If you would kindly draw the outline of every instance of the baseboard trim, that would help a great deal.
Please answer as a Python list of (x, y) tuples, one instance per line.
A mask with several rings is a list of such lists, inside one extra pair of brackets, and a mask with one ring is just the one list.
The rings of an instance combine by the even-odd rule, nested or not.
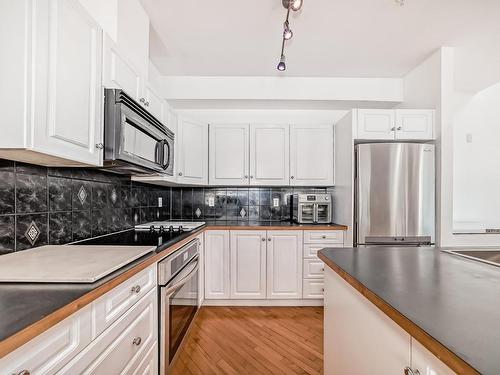
[(217, 300), (205, 299), (203, 302), (203, 306), (260, 306), (264, 307), (279, 306), (297, 306), (301, 307), (306, 306), (323, 306), (325, 300), (321, 299), (313, 299), (307, 300), (303, 299), (297, 300), (236, 300), (233, 299), (229, 300)]

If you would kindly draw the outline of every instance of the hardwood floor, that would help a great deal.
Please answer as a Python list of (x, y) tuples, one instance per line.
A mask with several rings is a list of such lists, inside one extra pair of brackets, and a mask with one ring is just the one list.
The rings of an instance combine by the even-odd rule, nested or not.
[(202, 307), (173, 368), (172, 375), (225, 374), (237, 375), (244, 374), (323, 374), (323, 307)]

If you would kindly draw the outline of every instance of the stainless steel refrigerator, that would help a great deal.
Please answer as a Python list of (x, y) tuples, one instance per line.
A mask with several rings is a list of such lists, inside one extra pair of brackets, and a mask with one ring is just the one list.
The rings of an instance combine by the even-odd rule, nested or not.
[(435, 240), (435, 147), (431, 144), (405, 143), (371, 143), (356, 145), (355, 204), (355, 244), (360, 246), (367, 245), (420, 245), (433, 244)]

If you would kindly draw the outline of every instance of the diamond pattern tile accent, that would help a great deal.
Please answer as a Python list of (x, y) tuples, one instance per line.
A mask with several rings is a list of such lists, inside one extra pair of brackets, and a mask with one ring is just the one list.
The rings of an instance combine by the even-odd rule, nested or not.
[(111, 192), (111, 193), (110, 197), (113, 204), (115, 204), (117, 200), (117, 194), (116, 189), (113, 188)]
[(196, 217), (198, 218), (200, 217), (202, 212), (201, 212), (200, 208), (197, 208), (195, 212)]
[(25, 236), (31, 244), (33, 246), (40, 235), (41, 232), (37, 226), (34, 221), (32, 221), (27, 229), (25, 233)]
[(84, 204), (87, 198), (88, 194), (84, 186), (81, 186), (79, 190), (77, 195), (79, 200), (82, 205)]
[(242, 218), (246, 216), (247, 213), (245, 209), (243, 207), (240, 211), (240, 213), (239, 213)]

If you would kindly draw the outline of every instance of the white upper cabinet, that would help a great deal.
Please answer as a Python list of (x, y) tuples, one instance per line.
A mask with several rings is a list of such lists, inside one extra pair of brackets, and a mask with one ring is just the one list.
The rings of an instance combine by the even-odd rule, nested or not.
[(297, 186), (331, 186), (334, 182), (334, 153), (333, 149), (334, 139), (334, 127), (330, 124), (322, 125), (291, 125), (290, 130), (290, 184)]
[[(14, 32), (21, 31), (19, 35), (6, 33), (20, 44), (33, 47), (25, 50), (13, 49), (15, 55), (8, 57), (16, 61), (20, 68), (4, 72), (3, 91), (9, 92), (12, 85), (14, 92), (20, 93), (19, 84), (25, 80), (21, 96), (11, 96), (8, 102), (13, 102), (11, 111), (22, 111), (17, 115), (6, 114), (7, 119), (14, 117), (17, 121), (7, 124), (12, 129), (5, 133), (0, 142), (0, 156), (18, 160), (48, 165), (102, 165), (102, 110), (103, 104), (101, 82), (102, 52), (102, 30), (77, 0), (47, 0), (37, 2), (35, 7), (33, 2), (10, 2), (2, 12), (6, 21), (6, 29)], [(16, 24), (23, 25), (27, 29), (17, 30)], [(34, 151), (41, 154), (33, 154), (28, 151)]]
[(253, 231), (243, 230), (241, 231), (230, 231), (230, 276), (231, 290), (230, 297), (234, 299), (266, 299), (266, 231)]
[(396, 110), (396, 139), (405, 139), (409, 140), (416, 139), (434, 139), (434, 110)]
[(302, 255), (302, 243), (303, 235), (302, 231), (281, 230), (283, 231), (267, 231), (267, 298), (270, 299), (302, 299), (302, 270), (303, 266)]
[(359, 109), (357, 112), (357, 138), (362, 139), (378, 139), (382, 140), (387, 139), (393, 139), (395, 134), (395, 110), (375, 109)]
[(289, 185), (289, 157), (290, 153), (289, 144), (289, 125), (250, 125), (250, 185)]
[(355, 124), (355, 138), (359, 139), (374, 140), (427, 140), (434, 139), (434, 110), (406, 109), (399, 109), (395, 110), (389, 109), (356, 109), (357, 116), (357, 120)]
[(144, 87), (144, 105), (148, 111), (156, 117), (160, 122), (165, 123), (166, 119), (166, 107), (165, 102), (162, 98), (160, 94), (156, 91), (150, 83), (146, 83)]
[(248, 184), (249, 178), (249, 125), (245, 124), (210, 124), (209, 164), (209, 181), (211, 185), (244, 185)]
[(181, 183), (190, 184), (204, 185), (208, 184), (208, 125), (183, 118), (178, 120), (177, 139), (177, 182)]
[(138, 102), (142, 97), (142, 78), (137, 69), (132, 66), (132, 63), (127, 60), (120, 52), (117, 45), (109, 36), (105, 35), (104, 40), (103, 55), (104, 53), (103, 66), (103, 86), (106, 88), (115, 88), (123, 90), (134, 99)]

